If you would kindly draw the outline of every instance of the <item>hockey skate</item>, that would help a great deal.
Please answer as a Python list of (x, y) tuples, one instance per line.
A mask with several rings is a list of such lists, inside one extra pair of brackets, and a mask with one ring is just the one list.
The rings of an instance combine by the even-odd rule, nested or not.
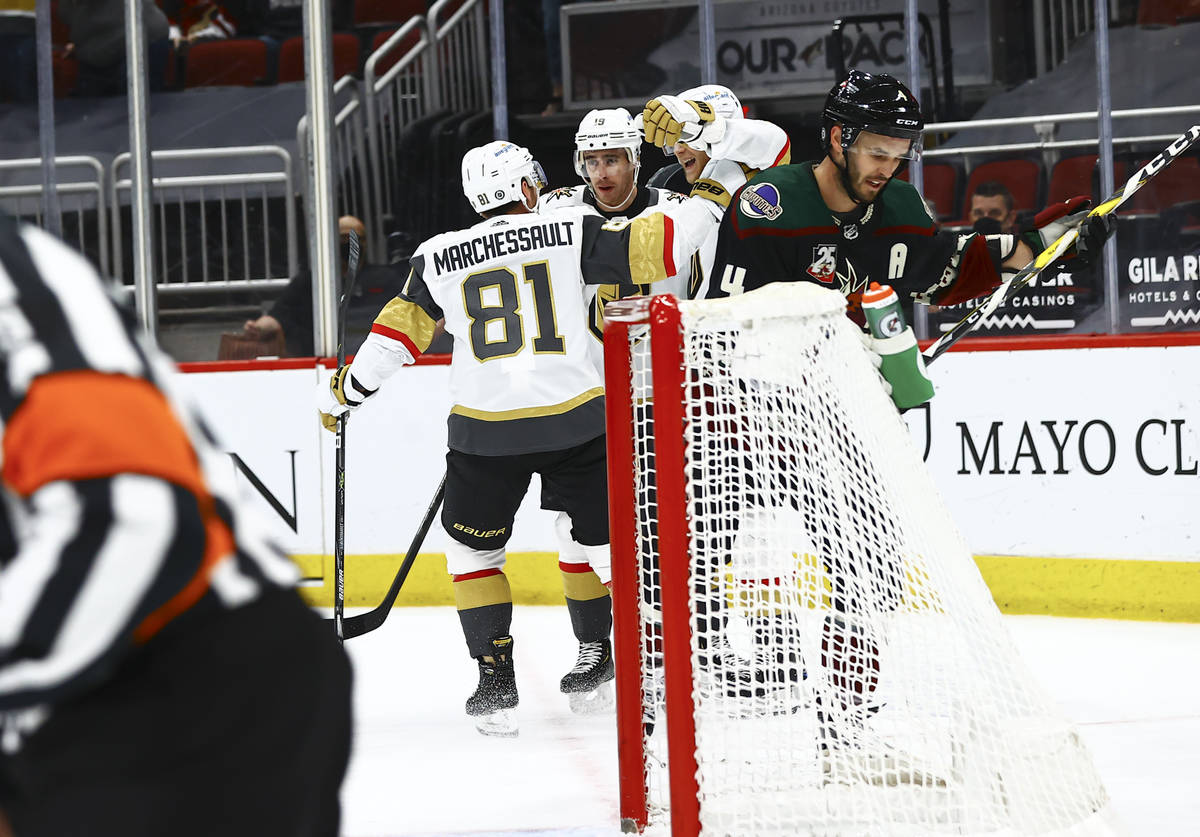
[(611, 681), (615, 678), (610, 639), (606, 638), (596, 642), (580, 642), (576, 664), (560, 681), (560, 690), (567, 695), (570, 708), (575, 714), (586, 715), (600, 714), (611, 710), (616, 705)]
[(507, 636), (493, 640), (494, 653), (477, 658), (479, 670), (479, 682), (475, 691), (467, 700), (465, 705), (466, 713), (475, 718), (476, 729), (483, 735), (503, 737), (517, 737), (519, 731), (513, 711), (519, 702), (512, 656), (513, 637)]
[(818, 758), (826, 784), (853, 784), (866, 783), (878, 786), (901, 786), (946, 787), (946, 781), (941, 771), (870, 733), (864, 720), (849, 713), (817, 711)]

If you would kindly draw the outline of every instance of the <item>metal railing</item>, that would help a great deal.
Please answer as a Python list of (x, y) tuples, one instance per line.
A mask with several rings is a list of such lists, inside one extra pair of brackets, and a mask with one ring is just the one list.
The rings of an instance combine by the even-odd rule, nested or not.
[(425, 17), (418, 16), (411, 19), (384, 42), (366, 61), (364, 72), (366, 127), (371, 169), (376, 187), (376, 223), (381, 225), (384, 214), (395, 215), (400, 207), (397, 188), (401, 183), (403, 130), (415, 121), (437, 110), (440, 100), (439, 76), (432, 32)]
[(484, 8), (481, 0), (439, 0), (431, 8), (428, 15), (429, 23), (437, 47), (441, 97), (441, 104), (452, 111), (481, 111), (490, 107), (489, 58)]
[[(154, 151), (151, 155), (156, 172), (171, 161), (235, 158), (242, 161), (275, 159), (280, 164), (277, 170), (211, 175), (154, 176), (151, 190), (151, 204), (155, 208), (157, 285), (159, 293), (240, 291), (282, 287), (297, 270), (297, 237), (294, 196), (296, 192), (290, 154), (279, 145)], [(127, 285), (134, 281), (125, 271), (123, 213), (127, 211), (131, 182), (127, 170), (131, 156), (124, 152), (113, 159), (110, 174), (114, 274)], [(273, 223), (282, 212), (285, 235), (282, 243), (272, 236)]]
[[(1030, 126), (1038, 139), (1029, 141), (929, 149), (922, 152), (922, 159), (963, 158), (965, 167), (969, 167), (972, 156), (1035, 151), (1042, 153), (1044, 166), (1048, 171), (1058, 159), (1060, 149), (1098, 147), (1098, 138), (1054, 140), (1059, 125), (1067, 123), (1096, 123), (1098, 115), (1096, 111), (1088, 111), (1021, 117), (1014, 117), (928, 124), (924, 129), (927, 136), (944, 133), (997, 128), (1008, 128), (1025, 125)], [(1200, 114), (1200, 105), (1114, 110), (1111, 114), (1113, 121), (1169, 116)], [(1178, 136), (1179, 131), (1167, 134), (1114, 136), (1113, 145), (1130, 145), (1168, 142)]]
[[(372, 187), (371, 165), (367, 150), (367, 134), (365, 108), (357, 80), (350, 76), (344, 76), (336, 82), (333, 88), (335, 113), (334, 119), (332, 156), (336, 169), (334, 173), (337, 215), (355, 215), (366, 224), (368, 235), (367, 248), (379, 253), (383, 245), (383, 232), (375, 195), (380, 189), (378, 184)], [(302, 116), (297, 124), (297, 144), (301, 171), (308, 171), (308, 141), (307, 116)], [(308, 203), (307, 178), (301, 180), (304, 205)]]
[[(55, 190), (59, 197), (60, 210), (63, 216), (63, 238), (83, 253), (92, 255), (100, 272), (106, 275), (111, 274), (104, 167), (98, 159), (90, 156), (55, 156), (55, 167), (58, 174)], [(29, 220), (44, 228), (41, 173), (41, 157), (10, 160), (0, 160), (0, 171), (13, 172), (21, 179), (21, 174), (27, 172), (31, 175), (31, 183), (0, 187), (0, 202), (11, 215)], [(71, 171), (85, 170), (90, 177), (83, 179)]]

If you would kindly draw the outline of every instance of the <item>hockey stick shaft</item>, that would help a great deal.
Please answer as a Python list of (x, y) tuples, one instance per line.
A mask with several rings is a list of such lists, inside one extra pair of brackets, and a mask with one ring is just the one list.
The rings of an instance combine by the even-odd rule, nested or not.
[[(1068, 230), (1048, 246), (1028, 265), (1003, 283), (977, 306), (926, 349), (923, 355), (926, 363), (932, 362), (981, 323), (983, 319), (991, 314), (1051, 265), (1057, 262), (1076, 241), (1079, 235), (1080, 224)], [(1113, 213), (1145, 184), (1185, 151), (1200, 137), (1200, 124), (1190, 128), (1154, 158), (1136, 172), (1107, 199), (1089, 212), (1087, 218)]]
[(446, 479), (443, 475), (422, 521), (412, 541), (401, 565), (381, 604), (370, 611), (347, 619), (343, 622), (344, 636), (346, 640), (374, 630), (383, 623), (391, 609), (415, 561), (434, 518), (441, 506), (444, 498)]
[[(334, 623), (335, 633), (340, 642), (344, 640), (345, 564), (345, 516), (346, 432), (348, 413), (343, 413), (338, 418), (335, 447), (334, 555), (335, 590), (334, 595)], [(349, 229), (347, 269), (340, 298), (337, 343), (337, 362), (339, 370), (345, 363), (345, 339), (347, 310), (357, 275), (361, 251), (360, 243), (356, 231)]]

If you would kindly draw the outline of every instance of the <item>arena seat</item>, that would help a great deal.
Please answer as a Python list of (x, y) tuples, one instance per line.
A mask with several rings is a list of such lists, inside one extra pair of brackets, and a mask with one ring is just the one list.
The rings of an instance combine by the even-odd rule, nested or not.
[(990, 161), (979, 165), (970, 174), (964, 194), (963, 214), (965, 214), (971, 195), (982, 182), (996, 181), (1006, 185), (1013, 197), (1014, 207), (1018, 212), (1041, 209), (1039, 198), (1042, 170), (1040, 164), (1032, 160), (1019, 158)]
[(1163, 209), (1180, 205), (1200, 201), (1200, 158), (1192, 156), (1184, 156), (1175, 160), (1151, 182), (1156, 186), (1156, 193)]
[[(393, 66), (417, 44), (422, 36), (419, 29), (413, 29), (402, 40), (398, 48), (391, 51), (389, 57), (379, 62), (376, 67), (376, 75), (381, 75)], [(372, 55), (398, 30), (394, 28), (378, 31), (371, 40), (368, 56)]]
[(404, 23), (413, 16), (426, 14), (428, 4), (423, 0), (354, 0), (354, 26), (370, 25), (382, 23)]
[[(924, 164), (922, 169), (924, 190), (924, 198), (934, 206), (938, 222), (958, 217), (959, 210), (958, 201), (959, 170), (955, 164), (930, 162)], [(910, 180), (909, 170), (907, 168), (900, 179)]]
[(188, 48), (185, 61), (184, 86), (188, 88), (203, 86), (250, 86), (271, 82), (270, 65), (270, 50), (266, 41), (257, 38), (197, 42)]
[[(332, 33), (332, 45), (333, 79), (337, 80), (347, 75), (358, 75), (360, 68), (360, 42), (356, 35), (349, 33)], [(305, 80), (305, 63), (304, 40), (302, 36), (295, 36), (282, 41), (279, 50), (277, 79), (279, 83), (301, 81)]]
[(1200, 19), (1200, 0), (1139, 0), (1136, 24), (1142, 26), (1172, 26), (1182, 22)]

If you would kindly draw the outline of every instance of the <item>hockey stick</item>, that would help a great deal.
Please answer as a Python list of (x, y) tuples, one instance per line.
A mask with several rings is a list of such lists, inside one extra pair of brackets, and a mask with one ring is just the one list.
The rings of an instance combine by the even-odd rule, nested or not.
[(417, 532), (410, 545), (403, 562), (381, 604), (368, 612), (347, 618), (342, 624), (344, 639), (350, 639), (374, 630), (383, 623), (391, 609), (400, 590), (406, 579), (444, 497), (446, 478), (444, 474)]
[[(1079, 237), (1080, 223), (1053, 242), (1027, 266), (1007, 279), (985, 299), (925, 350), (923, 356), (926, 363), (932, 362), (959, 340), (978, 326), (982, 320), (1012, 298), (1016, 292), (1027, 285), (1047, 267), (1057, 262)], [(1200, 124), (1190, 128), (1153, 159), (1135, 173), (1105, 201), (1091, 210), (1087, 217), (1106, 215), (1115, 211), (1147, 182), (1187, 149), (1200, 137)]]
[[(345, 479), (346, 429), (349, 413), (338, 415), (335, 448), (334, 558), (335, 587), (334, 596), (334, 629), (339, 642), (344, 641), (345, 549)], [(348, 249), (347, 268), (339, 308), (337, 355), (337, 369), (345, 365), (345, 338), (347, 313), (357, 275), (361, 251), (359, 238), (355, 230), (351, 229), (348, 233)]]

